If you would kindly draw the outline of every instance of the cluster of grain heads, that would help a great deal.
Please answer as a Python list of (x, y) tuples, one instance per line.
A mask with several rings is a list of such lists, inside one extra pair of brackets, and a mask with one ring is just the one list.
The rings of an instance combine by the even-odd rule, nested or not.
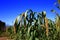
[(52, 10), (50, 11), (56, 14), (56, 18), (55, 22), (56, 26), (56, 30), (58, 31), (60, 26), (60, 17), (58, 13), (54, 10)]
[(18, 25), (17, 21), (18, 21), (16, 18), (14, 25), (14, 33), (16, 33), (16, 26)]
[(45, 22), (43, 22), (46, 29), (46, 36), (48, 36), (48, 19), (46, 17), (46, 12), (44, 10), (42, 13), (42, 17), (44, 21)]
[(56, 38), (60, 39), (58, 37), (59, 37), (60, 37), (60, 16), (58, 15), (57, 14), (56, 21), (56, 27), (57, 33), (56, 31), (57, 34), (59, 36)]
[(46, 36), (48, 36), (49, 29), (48, 28), (48, 20), (49, 19), (45, 18), (45, 22), (46, 30)]

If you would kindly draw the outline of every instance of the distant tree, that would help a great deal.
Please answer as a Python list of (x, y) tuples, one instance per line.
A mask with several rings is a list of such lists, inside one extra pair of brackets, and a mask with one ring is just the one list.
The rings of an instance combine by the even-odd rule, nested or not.
[(5, 23), (1, 21), (0, 22), (0, 29), (1, 31), (5, 31), (6, 29)]

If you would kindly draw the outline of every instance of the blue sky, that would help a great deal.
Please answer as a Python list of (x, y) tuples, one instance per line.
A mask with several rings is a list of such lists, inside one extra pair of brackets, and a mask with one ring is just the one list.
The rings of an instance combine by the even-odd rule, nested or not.
[(36, 12), (46, 11), (47, 15), (47, 18), (54, 20), (55, 16), (55, 14), (51, 13), (50, 10), (53, 9), (54, 9), (59, 12), (59, 10), (54, 6), (54, 2), (57, 2), (54, 0), (0, 0), (0, 20), (4, 21), (5, 23), (6, 21), (6, 24), (12, 25), (16, 17), (23, 12), (24, 12), (29, 9), (31, 9)]

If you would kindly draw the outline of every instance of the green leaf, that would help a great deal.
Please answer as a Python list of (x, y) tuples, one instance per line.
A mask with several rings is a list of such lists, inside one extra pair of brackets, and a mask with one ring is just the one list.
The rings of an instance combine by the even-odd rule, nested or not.
[(35, 40), (40, 40), (37, 38), (35, 38)]

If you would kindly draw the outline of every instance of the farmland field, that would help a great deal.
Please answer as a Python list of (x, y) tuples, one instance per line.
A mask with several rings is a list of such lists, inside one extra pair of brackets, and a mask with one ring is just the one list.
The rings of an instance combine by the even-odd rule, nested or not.
[[(15, 21), (14, 25), (7, 28), (4, 34), (4, 31), (3, 34), (2, 33), (0, 36), (2, 36), (1, 35), (3, 36), (1, 37), (0, 37), (0, 38), (0, 40), (8, 39), (12, 40), (10, 39), (15, 40), (60, 40), (60, 24), (59, 26), (60, 22), (60, 16), (58, 14), (55, 21), (53, 21), (47, 18), (46, 16), (46, 12), (45, 11), (39, 12), (41, 13), (38, 12), (37, 14), (34, 12), (30, 9), (31, 10), (26, 11), (26, 13), (24, 13), (18, 16)], [(31, 12), (29, 15), (28, 12)], [(37, 16), (34, 15), (36, 14)], [(20, 21), (17, 20), (19, 20), (20, 18)], [(5, 34), (5, 38), (4, 36)], [(19, 16), (19, 19), (18, 18)]]
[(26, 0), (28, 1), (23, 0), (25, 1), (21, 0), (16, 1), (18, 0), (11, 0), (7, 1), (9, 0), (3, 0), (5, 1), (0, 0), (0, 5), (1, 3), (0, 8), (0, 40), (60, 40), (60, 0), (51, 0), (53, 1), (49, 0), (45, 1), (43, 0), (37, 1), (39, 0), (28, 0), (30, 1)]

